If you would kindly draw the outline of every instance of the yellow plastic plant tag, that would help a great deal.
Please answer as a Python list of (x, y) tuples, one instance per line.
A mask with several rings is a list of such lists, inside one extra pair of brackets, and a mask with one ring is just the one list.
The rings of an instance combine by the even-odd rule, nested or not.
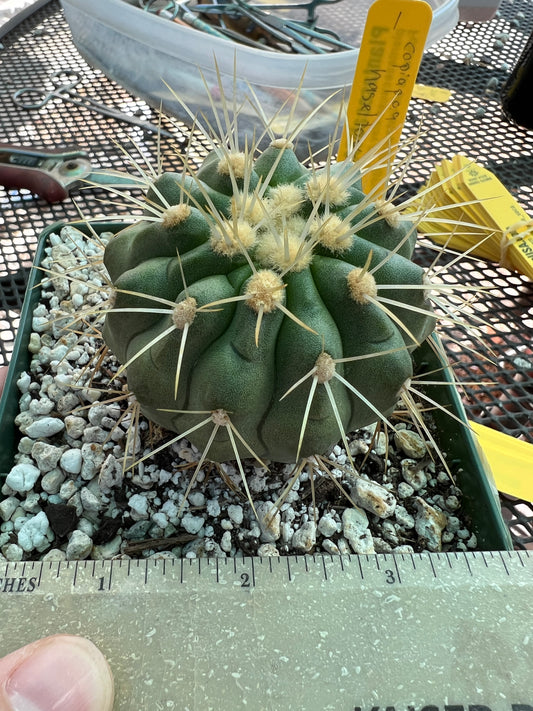
[(446, 162), (444, 172), (447, 176), (446, 189), (448, 200), (446, 204), (455, 205), (455, 211), (457, 222), (451, 243), (453, 247), (464, 252), (470, 252), (476, 256), (498, 262), (500, 254), (498, 240), (494, 238), (493, 226), (488, 222), (480, 211), (480, 204), (475, 197), (469, 191), (464, 181), (465, 172), (471, 165), (475, 165), (472, 160), (462, 155), (454, 155), (451, 160)]
[(346, 159), (352, 143), (357, 146), (353, 160), (368, 156), (369, 161), (362, 179), (363, 188), (368, 194), (374, 190), (379, 194), (385, 193), (387, 176), (393, 162), (417, 75), (432, 17), (431, 6), (422, 0), (376, 0), (370, 7), (362, 39), (347, 111), (347, 123), (339, 147), (338, 160)]
[(463, 167), (452, 165), (454, 159), (442, 161), (435, 166), (426, 185), (420, 194), (418, 204), (414, 204), (411, 211), (420, 211), (427, 213), (422, 218), (418, 226), (419, 231), (429, 235), (434, 242), (462, 252), (471, 251), (474, 247), (476, 255), (491, 259), (499, 259), (495, 255), (486, 229), (478, 224), (477, 218), (469, 213), (468, 196), (462, 189), (461, 181), (457, 179)]
[(476, 422), (470, 421), (470, 425), (478, 437), (482, 449), (488, 461), (493, 474), (498, 491), (503, 492), (529, 502), (533, 500), (533, 475), (531, 464), (533, 460), (533, 444), (520, 440)]
[(533, 279), (533, 222), (529, 216), (493, 173), (478, 164), (471, 163), (465, 167), (461, 175), (465, 188), (476, 202), (477, 212), (487, 225), (491, 226), (499, 237), (500, 241), (500, 260), (502, 264), (515, 269)]
[(467, 251), (476, 256), (500, 263), (533, 279), (533, 221), (493, 173), (464, 155), (456, 154), (449, 160), (444, 160), (436, 165), (419, 196), (418, 204), (413, 205), (411, 211), (419, 210), (425, 213), (418, 226), (419, 230), (429, 235), (435, 242), (463, 252)]

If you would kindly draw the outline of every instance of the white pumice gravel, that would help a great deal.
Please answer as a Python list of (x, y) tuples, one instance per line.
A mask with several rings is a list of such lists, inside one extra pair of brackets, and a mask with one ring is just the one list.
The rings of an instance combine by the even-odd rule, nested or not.
[(67, 560), (151, 557), (176, 557), (310, 554), (321, 551), (334, 555), (354, 553), (467, 550), (478, 544), (461, 512), (461, 494), (420, 434), (403, 423), (395, 435), (371, 426), (349, 436), (348, 445), (358, 471), (349, 470), (349, 457), (340, 445), (326, 457), (329, 473), (306, 467), (277, 510), (275, 504), (293, 473), (293, 466), (272, 464), (269, 471), (251, 459), (243, 462), (258, 519), (245, 495), (238, 470), (231, 461), (220, 466), (205, 462), (189, 495), (184, 499), (199, 454), (186, 439), (178, 440), (152, 458), (149, 451), (175, 437), (150, 426), (141, 416), (136, 431), (134, 417), (124, 413), (124, 403), (114, 400), (126, 387), (115, 375), (118, 367), (113, 357), (106, 355), (93, 375), (90, 368), (102, 345), (97, 323), (80, 333), (78, 325), (68, 328), (79, 311), (105, 304), (107, 279), (101, 261), (102, 247), (71, 227), (64, 227), (60, 235), (52, 235), (43, 266), (58, 274), (44, 277), (41, 302), (35, 310), (29, 348), (33, 358), (28, 372), (19, 374), (20, 412), (15, 420), (21, 435), (14, 463), (0, 490), (0, 556), (8, 560)]

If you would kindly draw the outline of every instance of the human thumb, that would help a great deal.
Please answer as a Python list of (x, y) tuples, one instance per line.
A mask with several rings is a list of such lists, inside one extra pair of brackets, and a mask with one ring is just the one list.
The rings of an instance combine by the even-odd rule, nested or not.
[(111, 711), (113, 706), (114, 688), (112, 673), (104, 657), (94, 644), (84, 637), (60, 634), (44, 638), (30, 644), (12, 653), (0, 660), (0, 711)]

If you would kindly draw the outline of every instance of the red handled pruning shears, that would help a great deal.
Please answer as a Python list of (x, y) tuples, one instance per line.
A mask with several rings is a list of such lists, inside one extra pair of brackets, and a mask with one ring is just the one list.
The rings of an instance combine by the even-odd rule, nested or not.
[(75, 149), (67, 150), (40, 150), (7, 144), (0, 144), (0, 184), (7, 188), (18, 189), (25, 188), (51, 203), (59, 202), (65, 200), (71, 191), (84, 185), (88, 187), (121, 187), (125, 188), (144, 187), (147, 183), (141, 178), (136, 178), (125, 173), (104, 169), (93, 168), (87, 152)]

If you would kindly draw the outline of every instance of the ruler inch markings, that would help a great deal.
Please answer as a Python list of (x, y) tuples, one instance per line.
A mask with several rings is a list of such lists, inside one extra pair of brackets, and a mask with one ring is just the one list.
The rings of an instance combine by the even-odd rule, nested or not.
[(360, 557), (358, 555), (357, 560), (359, 567), (361, 581), (364, 581), (364, 574)]
[(466, 555), (463, 554), (463, 558), (466, 564), (466, 565), (471, 577), (473, 577), (473, 572), (469, 561)]
[[(411, 561), (413, 569), (413, 571), (416, 571), (417, 567), (416, 569), (415, 556), (413, 555), (409, 556), (409, 557)], [(400, 554), (402, 555), (402, 560), (405, 560), (405, 558), (404, 554)]]
[[(318, 709), (400, 711), (532, 711), (531, 673), (533, 657), (533, 555), (526, 551), (504, 552), (427, 553), (332, 556), (324, 553), (273, 560), (251, 557), (243, 559), (179, 560), (13, 562), (0, 565), (0, 603), (3, 614), (0, 657), (35, 639), (57, 633), (59, 611), (62, 631), (84, 635), (96, 642), (108, 660), (119, 688), (115, 710), (170, 708), (171, 702), (191, 711), (284, 708), (313, 711)], [(251, 598), (252, 586), (262, 595)], [(104, 595), (99, 588), (100, 579), (104, 580)], [(161, 663), (161, 649), (169, 662)]]
[(508, 576), (510, 576), (510, 572), (508, 567), (505, 561), (502, 553), (500, 551), (500, 558), (503, 568)]
[[(501, 582), (509, 581), (510, 585), (523, 578), (533, 586), (533, 556), (527, 551), (435, 553), (352, 555), (334, 556), (323, 552), (305, 556), (281, 556), (274, 560), (250, 556), (237, 560), (225, 558), (208, 559), (152, 560), (123, 561), (107, 560), (97, 561), (5, 562), (1, 569), (4, 579), (34, 578), (36, 588), (49, 592), (61, 591), (90, 592), (95, 589), (127, 594), (159, 589), (161, 581), (167, 581), (165, 589), (171, 592), (176, 590), (174, 583), (191, 588), (200, 584), (225, 585), (228, 580), (226, 570), (233, 577), (235, 587), (277, 588), (278, 584), (303, 587), (315, 581), (333, 588), (352, 585), (358, 580), (366, 589), (374, 585), (385, 589), (393, 584), (408, 586), (415, 585), (430, 589), (434, 580), (438, 579), (449, 585), (467, 585), (470, 580), (483, 585), (493, 578)], [(4, 591), (0, 583), (0, 594)]]
[(398, 584), (402, 584), (402, 580), (398, 564), (397, 556), (391, 556), (393, 557), (393, 561), (397, 576), (397, 580)]
[(256, 585), (255, 572), (254, 559), (252, 556), (251, 561), (252, 580), (251, 583), (254, 588)]
[(448, 563), (448, 565), (451, 571), (453, 568), (453, 564), (452, 566), (451, 557), (450, 555), (447, 551), (445, 554), (446, 559)]
[(109, 569), (108, 585), (108, 589), (110, 592), (112, 585), (113, 577), (114, 565), (114, 561), (112, 560), (111, 559)]
[(437, 579), (437, 573), (433, 562), (433, 558), (431, 556), (429, 559), (430, 565), (434, 578)]

